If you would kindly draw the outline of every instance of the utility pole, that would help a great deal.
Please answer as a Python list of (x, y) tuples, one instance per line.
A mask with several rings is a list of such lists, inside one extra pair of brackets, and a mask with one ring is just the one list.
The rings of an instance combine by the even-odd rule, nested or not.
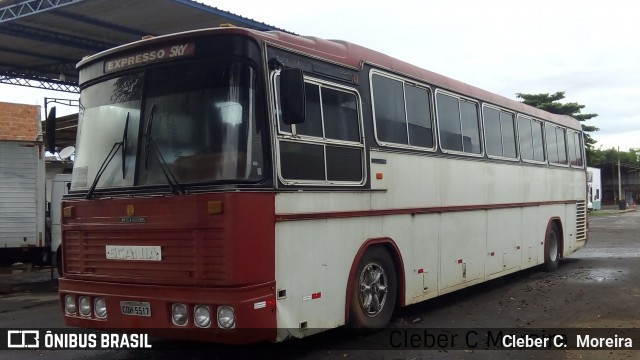
[[(618, 184), (619, 204), (619, 208), (622, 210), (626, 208), (626, 201), (622, 193), (621, 180), (620, 159), (620, 154), (619, 145), (618, 147), (618, 151), (617, 155), (618, 159)], [(623, 202), (625, 202), (624, 204), (623, 206)]]

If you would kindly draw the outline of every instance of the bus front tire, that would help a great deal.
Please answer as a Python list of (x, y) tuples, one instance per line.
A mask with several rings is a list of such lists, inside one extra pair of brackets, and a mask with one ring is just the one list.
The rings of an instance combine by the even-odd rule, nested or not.
[(390, 321), (395, 305), (397, 289), (397, 279), (394, 264), (388, 252), (379, 245), (366, 250), (358, 265), (357, 269), (354, 275), (351, 297), (349, 322), (351, 327), (364, 330), (384, 328)]
[(545, 259), (544, 266), (547, 272), (553, 272), (558, 268), (560, 255), (560, 233), (557, 225), (554, 221), (552, 224), (546, 239), (544, 247)]

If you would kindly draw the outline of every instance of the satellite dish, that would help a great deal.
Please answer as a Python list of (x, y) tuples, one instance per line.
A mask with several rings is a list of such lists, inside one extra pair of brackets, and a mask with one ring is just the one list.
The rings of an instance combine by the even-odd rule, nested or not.
[(62, 160), (66, 159), (73, 155), (75, 152), (75, 147), (73, 146), (69, 146), (59, 151), (59, 155)]

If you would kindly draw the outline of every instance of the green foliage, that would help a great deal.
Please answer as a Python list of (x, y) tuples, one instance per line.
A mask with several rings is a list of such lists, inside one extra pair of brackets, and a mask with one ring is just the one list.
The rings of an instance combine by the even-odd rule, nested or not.
[(640, 166), (640, 148), (632, 148), (628, 151), (619, 151), (614, 148), (612, 148), (605, 150), (600, 147), (599, 149), (595, 149), (587, 150), (588, 166), (599, 167), (606, 163), (616, 163), (619, 158), (621, 163), (631, 165)]
[(553, 94), (544, 93), (542, 94), (531, 94), (517, 93), (516, 96), (521, 99), (523, 103), (555, 114), (567, 115), (575, 118), (580, 121), (584, 121), (598, 116), (598, 114), (581, 114), (581, 110), (585, 108), (585, 106), (574, 102), (570, 103), (561, 103), (557, 101), (565, 99), (565, 92), (557, 92)]

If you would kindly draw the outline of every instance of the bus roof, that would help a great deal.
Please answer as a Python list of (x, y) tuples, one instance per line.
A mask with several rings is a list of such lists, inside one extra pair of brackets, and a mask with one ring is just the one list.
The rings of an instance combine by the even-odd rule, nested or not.
[(171, 38), (181, 38), (223, 33), (245, 35), (282, 47), (354, 69), (362, 69), (365, 63), (401, 75), (447, 90), (540, 119), (550, 121), (577, 130), (582, 130), (579, 121), (569, 116), (554, 114), (496, 94), (424, 69), (376, 51), (355, 44), (340, 40), (329, 40), (307, 36), (299, 36), (280, 31), (269, 31), (265, 32), (235, 27), (224, 27), (190, 31), (151, 38), (114, 48), (84, 59), (78, 64), (78, 68), (105, 56), (145, 44), (151, 44), (157, 42), (163, 42)]

